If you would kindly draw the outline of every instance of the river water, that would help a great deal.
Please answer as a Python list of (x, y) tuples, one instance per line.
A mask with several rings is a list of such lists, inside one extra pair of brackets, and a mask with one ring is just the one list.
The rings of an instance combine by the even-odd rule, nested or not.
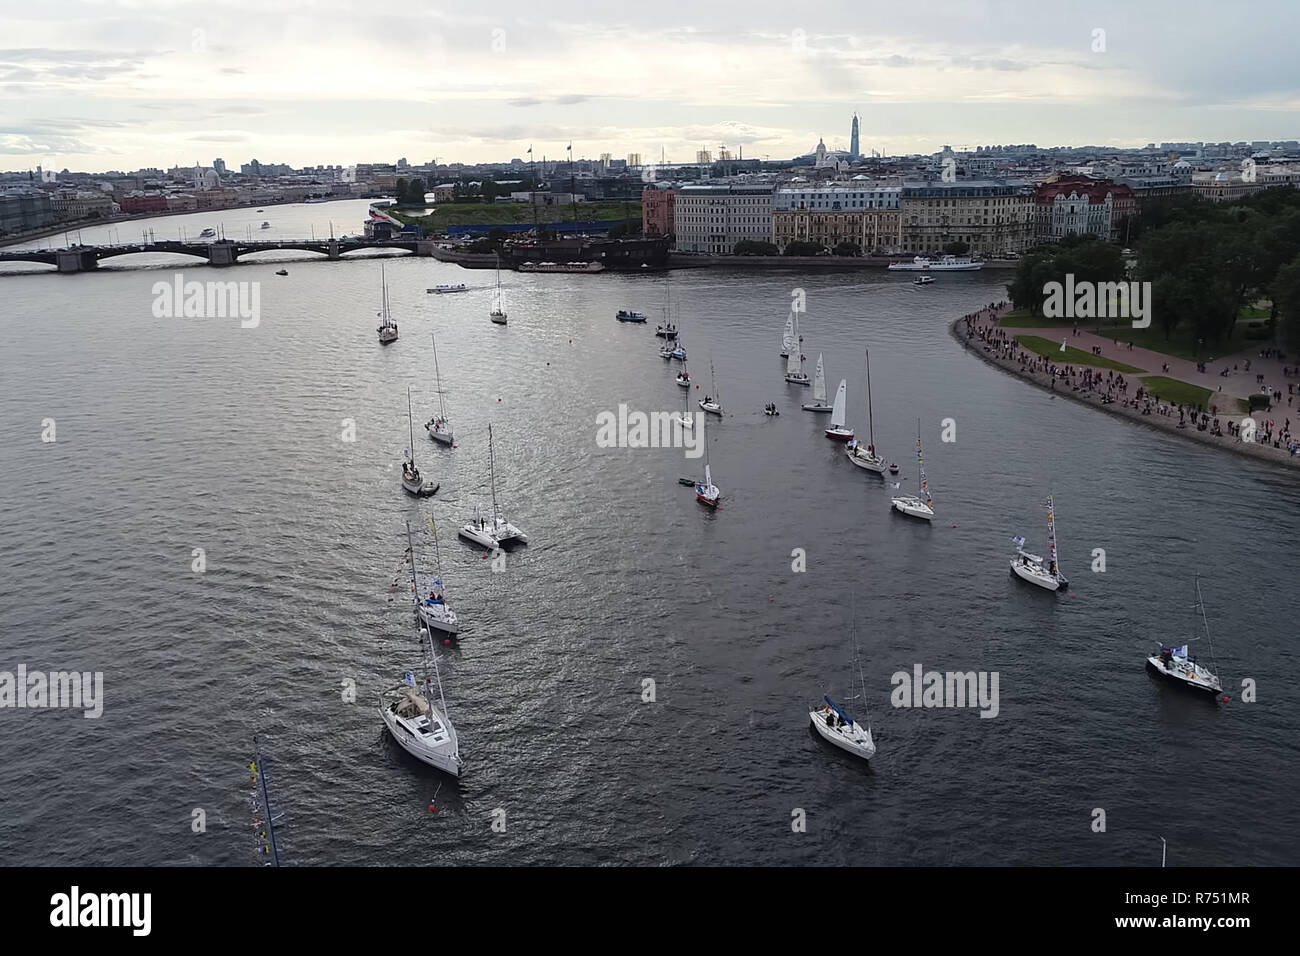
[[(326, 261), (289, 253), (219, 271), (176, 257), (117, 259), (98, 272), (62, 277), (43, 267), (7, 267), (0, 283), (2, 476), (0, 488), (0, 669), (103, 671), (104, 715), (0, 709), (0, 863), (256, 864), (247, 767), (255, 734), (263, 737), (287, 863), (980, 864), (1156, 865), (1165, 836), (1171, 865), (1294, 864), (1299, 846), (1293, 788), (1300, 766), (1293, 599), (1300, 492), (1288, 475), (1057, 399), (986, 366), (946, 335), (951, 319), (1004, 294), (1005, 273), (950, 276), (919, 289), (902, 276), (676, 272), (670, 286), (701, 397), (713, 364), (726, 415), (707, 425), (710, 466), (725, 498), (718, 512), (704, 510), (676, 477), (704, 470), (680, 449), (599, 448), (596, 416), (619, 408), (674, 411), (684, 399), (651, 334), (666, 294), (664, 275), (503, 275), (509, 326), (488, 323), (492, 275), (402, 255)], [(437, 524), (443, 573), (466, 634), (442, 655), (442, 680), (468, 765), (457, 782), (415, 762), (390, 741), (376, 713), (375, 694), (420, 662), (402, 578), (406, 520), (420, 528)], [(794, 288), (807, 293), (804, 354), (848, 382), (849, 422), (866, 434), (862, 349), (871, 347), (875, 440), (914, 488), (918, 418), (938, 516), (931, 527), (890, 513), (888, 483), (852, 467), (783, 378), (778, 342)], [(359, 232), (364, 201), (172, 217), (80, 232), (83, 242), (222, 227), (233, 238), (267, 218), (274, 238)], [(1142, 663), (1155, 644), (1194, 638), (1193, 581), (1199, 571), (1227, 705), (1152, 682)], [(924, 670), (998, 672), (999, 710), (892, 708), (891, 674)], [(155, 282), (183, 279), (259, 282), (260, 320), (154, 317)], [(498, 572), (453, 531), (490, 498), (486, 427), (494, 425), (498, 498), (532, 540)], [(1053, 492), (1068, 593), (1037, 592), (1007, 574), (1014, 534), (1043, 551), (1046, 493)], [(869, 766), (831, 749), (809, 730), (808, 708), (828, 691), (873, 727), (879, 752)], [(415, 386), (417, 460), (442, 490), (417, 504), (399, 488), (408, 385)], [(459, 447), (437, 448), (417, 431), (435, 407), (431, 332)], [(375, 342), (381, 263), (402, 337), (387, 349)], [(615, 323), (619, 307), (650, 312), (651, 327)], [(865, 699), (850, 668), (855, 633), (864, 668)], [(428, 296), (427, 286), (468, 283), (466, 295)], [(424, 569), (435, 563), (427, 530), (417, 544)], [(1242, 679), (1257, 682), (1257, 702), (1242, 700)]]

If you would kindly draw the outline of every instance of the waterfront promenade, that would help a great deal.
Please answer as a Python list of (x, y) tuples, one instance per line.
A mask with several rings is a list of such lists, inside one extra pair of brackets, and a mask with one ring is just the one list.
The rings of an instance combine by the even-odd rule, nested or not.
[[(1122, 343), (1074, 328), (1032, 328), (1002, 327), (999, 322), (1011, 310), (1007, 303), (997, 303), (952, 322), (950, 333), (969, 351), (985, 361), (1059, 396), (1096, 407), (1103, 411), (1236, 453), (1300, 469), (1300, 408), (1295, 403), (1300, 377), (1295, 366), (1275, 358), (1261, 358), (1258, 348), (1215, 359), (1202, 373), (1194, 362)], [(1038, 355), (1016, 342), (1016, 335), (1032, 335), (1092, 354), (1093, 347), (1101, 349), (1100, 357), (1140, 370), (1126, 372)], [(1155, 375), (1209, 390), (1211, 395), (1204, 409), (1159, 400), (1149, 394), (1142, 380)], [(1249, 416), (1237, 403), (1267, 385), (1274, 393), (1271, 410), (1259, 409)], [(1255, 441), (1244, 441), (1242, 424), (1248, 416), (1254, 420)], [(1263, 375), (1263, 387), (1255, 378)]]

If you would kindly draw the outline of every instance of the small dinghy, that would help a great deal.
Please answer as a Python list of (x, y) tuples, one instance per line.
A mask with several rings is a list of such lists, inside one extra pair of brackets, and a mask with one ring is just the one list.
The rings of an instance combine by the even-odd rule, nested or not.
[(764, 406), (764, 414), (767, 416), (779, 416), (780, 412), (779, 411), (774, 403), (769, 403)]

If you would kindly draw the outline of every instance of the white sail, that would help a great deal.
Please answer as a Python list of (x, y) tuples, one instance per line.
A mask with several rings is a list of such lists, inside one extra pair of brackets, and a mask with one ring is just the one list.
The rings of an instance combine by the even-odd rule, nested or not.
[[(815, 372), (813, 391), (814, 400), (819, 403), (824, 403), (827, 396), (823, 356), (820, 352), (818, 359)], [(843, 408), (838, 409), (840, 417), (834, 420), (831, 425), (843, 422)]]
[(846, 380), (841, 378), (834, 400), (830, 423), (832, 428), (844, 428), (846, 413)]
[(802, 362), (798, 343), (796, 343), (790, 348), (787, 360), (786, 375), (800, 375), (802, 368)]
[(792, 311), (787, 318), (783, 334), (782, 347), (782, 351), (787, 353), (794, 349), (796, 344), (794, 330), (794, 314)]
[(711, 476), (711, 466), (706, 463), (705, 484), (705, 488), (709, 489), (713, 487)]

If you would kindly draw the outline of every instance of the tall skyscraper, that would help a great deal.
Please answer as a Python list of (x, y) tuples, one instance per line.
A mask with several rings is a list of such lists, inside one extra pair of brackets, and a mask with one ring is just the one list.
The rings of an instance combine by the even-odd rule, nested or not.
[(850, 145), (850, 154), (851, 158), (856, 159), (860, 157), (859, 130), (859, 118), (857, 113), (855, 112), (852, 119)]

